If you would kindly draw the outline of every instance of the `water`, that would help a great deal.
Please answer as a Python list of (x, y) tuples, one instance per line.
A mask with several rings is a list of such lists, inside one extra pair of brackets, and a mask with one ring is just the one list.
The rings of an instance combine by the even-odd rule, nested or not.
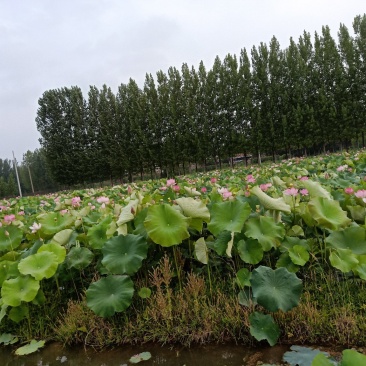
[(284, 353), (289, 349), (289, 347), (281, 346), (254, 349), (238, 345), (219, 345), (195, 346), (188, 348), (176, 346), (172, 347), (149, 344), (141, 346), (121, 346), (111, 350), (105, 350), (98, 352), (90, 348), (77, 347), (69, 348), (63, 348), (62, 345), (54, 343), (49, 345), (35, 353), (27, 356), (15, 356), (10, 347), (0, 347), (0, 366), (52, 366), (56, 365), (61, 366), (128, 366), (133, 364), (129, 362), (130, 357), (138, 353), (148, 351), (152, 356), (150, 360), (140, 362), (139, 365), (144, 366), (158, 365), (167, 366), (256, 366), (259, 361), (269, 364), (280, 364)]

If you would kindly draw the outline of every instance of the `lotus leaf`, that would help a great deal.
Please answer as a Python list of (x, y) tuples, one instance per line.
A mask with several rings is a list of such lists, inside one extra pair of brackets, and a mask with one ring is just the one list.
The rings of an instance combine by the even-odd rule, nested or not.
[(2, 320), (5, 317), (8, 306), (6, 303), (5, 305), (1, 299), (0, 300), (0, 304), (1, 308), (0, 313), (0, 324)]
[(31, 255), (26, 258), (21, 260), (18, 265), (19, 272), (25, 275), (29, 274), (39, 281), (45, 278), (49, 278), (53, 276), (56, 272), (58, 265), (58, 260), (56, 255), (51, 252), (47, 251), (43, 251), (36, 254)]
[(138, 203), (139, 205), (139, 200), (132, 200), (124, 207), (122, 209), (118, 220), (117, 223), (118, 226), (122, 225), (133, 220), (137, 211)]
[(13, 250), (17, 248), (20, 244), (23, 237), (23, 233), (22, 230), (17, 227), (12, 225), (7, 225), (9, 226), (4, 226), (0, 227), (0, 251), (11, 250)]
[(204, 238), (200, 238), (195, 242), (194, 247), (194, 254), (196, 259), (200, 262), (204, 264), (207, 264), (208, 262), (208, 249)]
[(81, 269), (86, 268), (92, 261), (94, 257), (94, 255), (88, 248), (82, 247), (73, 247), (67, 255), (66, 262), (68, 268), (72, 268), (72, 267), (80, 270)]
[(339, 249), (335, 251), (332, 251), (330, 255), (329, 254), (329, 259), (332, 266), (338, 269), (344, 273), (346, 273), (356, 268), (359, 262), (355, 254), (353, 254), (351, 250), (347, 249)]
[(22, 301), (29, 302), (35, 298), (40, 287), (40, 283), (36, 280), (29, 276), (19, 276), (18, 278), (5, 280), (1, 289), (1, 293), (2, 299), (4, 304), (15, 307), (20, 305)]
[(257, 303), (254, 297), (253, 299), (252, 291), (250, 287), (244, 287), (238, 294), (238, 300), (239, 304), (247, 307), (254, 306), (257, 304)]
[(319, 182), (315, 182), (311, 180), (304, 180), (306, 181), (302, 181), (302, 185), (308, 190), (310, 196), (313, 197), (320, 197), (331, 200), (332, 198), (330, 193), (325, 189), (322, 186)]
[(45, 341), (38, 341), (32, 340), (29, 344), (18, 348), (18, 349), (15, 350), (15, 354), (20, 356), (23, 355), (27, 355), (36, 352), (38, 349), (43, 347), (45, 343)]
[(330, 355), (326, 352), (323, 352), (317, 349), (309, 348), (308, 347), (296, 346), (295, 345), (290, 347), (291, 351), (288, 351), (284, 354), (283, 359), (285, 362), (289, 363), (290, 366), (311, 366), (314, 359), (318, 354), (322, 354), (327, 357)]
[(250, 333), (257, 341), (266, 340), (272, 346), (276, 344), (278, 339), (280, 335), (280, 330), (278, 326), (274, 321), (271, 315), (266, 315), (258, 312), (254, 312), (249, 316), (250, 326)]
[(287, 204), (285, 202), (283, 198), (273, 198), (268, 195), (261, 190), (259, 186), (253, 186), (255, 187), (251, 188), (251, 193), (258, 197), (259, 200), (262, 206), (267, 209), (270, 210), (283, 211), (281, 212), (290, 213), (291, 211), (291, 207)]
[(134, 220), (134, 223), (135, 229), (133, 232), (133, 234), (137, 234), (143, 236), (146, 240), (148, 236), (146, 230), (144, 226), (144, 222), (146, 218), (148, 212), (148, 208), (146, 207), (140, 211), (136, 216)]
[(308, 204), (308, 209), (314, 220), (322, 227), (332, 230), (338, 230), (349, 225), (352, 221), (347, 217), (347, 213), (341, 209), (338, 201), (330, 200), (322, 197), (318, 197), (312, 199)]
[(208, 225), (208, 229), (216, 236), (218, 236), (220, 232), (224, 231), (224, 230), (232, 232), (240, 232), (245, 222), (248, 218), (250, 214), (251, 210), (250, 206), (247, 202), (233, 201), (226, 201), (228, 202), (214, 203), (211, 207), (211, 221)]
[(66, 248), (59, 244), (52, 242), (48, 244), (44, 244), (38, 249), (37, 253), (45, 252), (49, 252), (53, 253), (56, 257), (57, 263), (60, 264), (64, 262), (66, 255)]
[(103, 221), (96, 225), (95, 225), (88, 230), (87, 237), (89, 241), (90, 246), (94, 249), (101, 249), (105, 243), (108, 239), (107, 234), (108, 227), (112, 220), (111, 216), (103, 220)]
[(252, 239), (249, 239), (245, 240), (240, 240), (237, 245), (237, 249), (240, 257), (244, 262), (251, 264), (256, 264), (260, 262), (262, 260), (263, 256), (263, 249), (261, 245), (259, 244), (258, 240)]
[(276, 263), (276, 268), (280, 268), (283, 267), (287, 269), (290, 272), (296, 273), (299, 269), (299, 266), (295, 265), (291, 259), (288, 252), (283, 252), (285, 253), (282, 253)]
[(63, 246), (67, 244), (68, 244), (73, 233), (73, 230), (71, 229), (64, 229), (66, 230), (61, 230), (61, 231), (56, 233), (52, 239), (52, 242), (56, 243)]
[(269, 311), (273, 312), (278, 310), (287, 311), (298, 305), (298, 304), (302, 290), (302, 282), (295, 274), (290, 272), (285, 268), (282, 267), (275, 270), (264, 266), (260, 266), (252, 272), (252, 276), (250, 281), (252, 285), (253, 295), (259, 304)]
[(19, 275), (18, 264), (17, 262), (6, 261), (6, 260), (0, 262), (0, 286), (1, 286), (3, 282), (7, 279), (11, 277), (15, 277)]
[(303, 246), (299, 245), (294, 245), (293, 247), (289, 249), (289, 255), (293, 263), (297, 265), (301, 266), (305, 265), (307, 261), (308, 261), (310, 256), (309, 253)]
[(349, 211), (351, 216), (353, 220), (359, 223), (364, 223), (365, 221), (365, 214), (366, 216), (365, 208), (359, 205), (353, 206), (348, 206), (350, 205), (346, 206), (348, 211)]
[(239, 270), (236, 275), (236, 283), (240, 286), (238, 287), (243, 288), (246, 286), (250, 287), (251, 285), (250, 280), (251, 276), (251, 272), (246, 268), (243, 268)]
[(335, 366), (339, 364), (337, 363), (335, 363), (330, 360), (327, 356), (322, 353), (318, 353), (313, 359), (311, 365), (312, 366)]
[(260, 244), (261, 244), (264, 251), (269, 251), (273, 247), (277, 247), (280, 243), (280, 241), (284, 238), (285, 234), (285, 230), (282, 224), (278, 224), (274, 222), (273, 218), (264, 216), (259, 216), (261, 217), (252, 218), (247, 221), (245, 225), (245, 235), (250, 238), (257, 239)]
[(158, 205), (150, 206), (145, 220), (144, 225), (149, 236), (154, 242), (163, 246), (167, 247), (180, 244), (185, 239), (190, 237), (189, 233), (187, 229), (188, 225), (188, 218), (187, 218), (179, 212), (167, 204)]
[(105, 277), (91, 284), (86, 292), (86, 299), (88, 307), (92, 309), (96, 314), (102, 317), (108, 317), (112, 316), (117, 312), (121, 312), (128, 308), (131, 303), (134, 292), (133, 282), (128, 276), (112, 275), (111, 276)]
[(39, 222), (40, 222), (42, 226), (41, 230), (47, 235), (51, 235), (59, 232), (71, 226), (74, 222), (74, 217), (67, 213), (66, 212), (63, 216), (61, 213), (57, 212), (51, 212), (39, 218)]
[(139, 291), (138, 294), (141, 298), (146, 299), (144, 298), (149, 298), (151, 295), (151, 289), (150, 289), (146, 287), (142, 287)]
[(347, 349), (342, 352), (342, 361), (340, 365), (341, 366), (349, 366), (358, 365), (356, 366), (366, 365), (366, 356), (356, 351), (351, 349)]
[(147, 257), (148, 245), (146, 241), (143, 237), (138, 235), (129, 234), (125, 236), (121, 235), (112, 238), (107, 241), (102, 249), (103, 257), (102, 264), (113, 274), (127, 274), (131, 275), (137, 272), (141, 267), (143, 259)]
[(9, 345), (11, 345), (17, 342), (18, 342), (18, 338), (15, 336), (9, 333), (4, 333), (0, 335), (0, 344)]
[(27, 305), (25, 304), (21, 304), (20, 306), (14, 307), (11, 309), (8, 315), (9, 318), (13, 321), (17, 323), (18, 323), (22, 320), (27, 317), (29, 313), (29, 309)]
[(219, 255), (223, 256), (227, 250), (228, 248), (228, 243), (232, 240), (232, 236), (230, 232), (228, 231), (222, 231), (217, 237), (214, 243), (214, 249)]
[(344, 230), (334, 231), (326, 238), (326, 243), (332, 247), (336, 249), (348, 249), (352, 251), (352, 253), (359, 255), (366, 254), (366, 231), (363, 227), (357, 226), (353, 226), (345, 229)]
[(209, 222), (210, 218), (210, 213), (208, 209), (204, 203), (200, 200), (195, 200), (194, 198), (190, 197), (184, 197), (176, 199), (177, 204), (179, 205), (182, 210), (184, 215), (191, 218), (196, 218), (204, 220), (205, 222)]
[(149, 352), (142, 352), (142, 353), (132, 356), (129, 361), (133, 364), (136, 364), (142, 361), (145, 361), (150, 359), (151, 357), (151, 353)]

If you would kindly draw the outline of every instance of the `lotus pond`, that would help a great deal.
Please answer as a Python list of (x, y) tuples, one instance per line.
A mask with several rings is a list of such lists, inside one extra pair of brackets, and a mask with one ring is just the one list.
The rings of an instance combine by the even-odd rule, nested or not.
[(366, 152), (358, 151), (314, 158), (295, 158), (275, 164), (248, 167), (120, 185), (105, 189), (88, 189), (0, 201), (0, 344), (18, 347), (16, 354), (28, 354), (44, 346), (44, 342), (57, 340), (65, 344), (82, 344), (95, 347), (149, 342), (190, 344), (212, 342), (235, 341), (250, 345), (285, 343), (321, 343), (348, 346), (365, 344), (366, 276)]

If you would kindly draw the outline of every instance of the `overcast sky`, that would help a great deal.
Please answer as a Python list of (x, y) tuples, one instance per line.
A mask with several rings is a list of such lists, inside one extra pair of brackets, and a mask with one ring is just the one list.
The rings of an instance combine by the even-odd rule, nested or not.
[(117, 86), (133, 77), (142, 88), (146, 72), (155, 75), (158, 70), (167, 71), (170, 66), (180, 68), (183, 62), (196, 67), (202, 59), (207, 69), (211, 68), (216, 54), (222, 59), (229, 53), (239, 55), (241, 49), (246, 48), (249, 52), (253, 45), (258, 46), (260, 42), (269, 42), (273, 35), (279, 40), (282, 49), (288, 47), (290, 36), (297, 40), (305, 29), (313, 35), (316, 30), (320, 34), (322, 25), (329, 25), (335, 38), (340, 24), (344, 23), (353, 35), (352, 23), (355, 16), (366, 13), (366, 0), (184, 0), (14, 0), (0, 0), (0, 158), (11, 158), (13, 150), (18, 161), (22, 161), (23, 153), (40, 147), (35, 121), (39, 99), (45, 91), (63, 87), (80, 86), (86, 98), (90, 84), (101, 88), (104, 83), (117, 93)]

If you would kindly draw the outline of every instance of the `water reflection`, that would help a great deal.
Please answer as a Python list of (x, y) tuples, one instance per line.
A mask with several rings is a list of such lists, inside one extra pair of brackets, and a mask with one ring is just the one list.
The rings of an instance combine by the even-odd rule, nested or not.
[(273, 364), (281, 362), (283, 353), (287, 351), (289, 347), (283, 347), (279, 346), (268, 348), (252, 349), (237, 345), (220, 345), (194, 346), (190, 348), (161, 346), (149, 344), (141, 346), (123, 346), (110, 350), (97, 352), (91, 348), (84, 349), (83, 347), (71, 348), (63, 348), (61, 344), (49, 344), (43, 349), (34, 354), (20, 357), (11, 352), (9, 347), (0, 347), (0, 362), (1, 366), (52, 366), (56, 365), (63, 366), (128, 366), (132, 364), (129, 361), (130, 357), (141, 352), (147, 351), (152, 354), (152, 358), (147, 361), (143, 361), (138, 365), (145, 366), (155, 365), (172, 366), (255, 366), (259, 361), (265, 363)]

